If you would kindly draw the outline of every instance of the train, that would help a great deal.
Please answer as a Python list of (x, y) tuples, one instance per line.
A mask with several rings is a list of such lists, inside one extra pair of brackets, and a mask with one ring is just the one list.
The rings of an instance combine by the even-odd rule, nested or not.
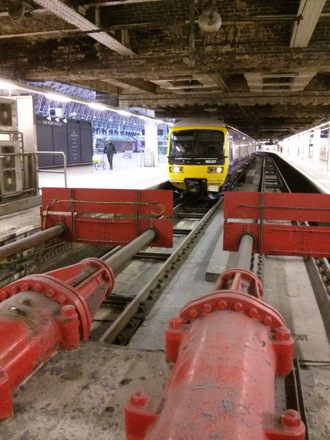
[(175, 188), (190, 193), (207, 193), (211, 195), (218, 195), (228, 187), (234, 175), (243, 170), (256, 150), (256, 140), (236, 129), (228, 126), (223, 122), (210, 118), (188, 118), (176, 122), (169, 131), (167, 155), (167, 169), (170, 182)]

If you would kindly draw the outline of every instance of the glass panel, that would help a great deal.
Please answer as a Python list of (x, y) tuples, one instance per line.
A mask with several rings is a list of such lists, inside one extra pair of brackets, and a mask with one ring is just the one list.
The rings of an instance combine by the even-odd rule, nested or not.
[(224, 134), (222, 131), (212, 130), (180, 130), (182, 131), (173, 132), (171, 136), (170, 145), (170, 157), (177, 157), (214, 158), (219, 158), (223, 157), (223, 152)]

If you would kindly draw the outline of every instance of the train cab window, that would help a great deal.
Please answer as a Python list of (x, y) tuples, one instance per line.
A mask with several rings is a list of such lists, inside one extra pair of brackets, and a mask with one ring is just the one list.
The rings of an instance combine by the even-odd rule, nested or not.
[(178, 157), (213, 158), (219, 158), (223, 156), (224, 132), (217, 130), (179, 130), (181, 131), (173, 132), (170, 141), (170, 151), (169, 153), (170, 157)]
[(209, 158), (217, 158), (223, 156), (223, 151), (224, 135), (222, 131), (210, 130), (200, 130), (196, 132), (197, 153), (200, 157)]
[(173, 133), (170, 140), (170, 157), (185, 157), (190, 156), (190, 157), (194, 155), (194, 132), (191, 130), (185, 130)]

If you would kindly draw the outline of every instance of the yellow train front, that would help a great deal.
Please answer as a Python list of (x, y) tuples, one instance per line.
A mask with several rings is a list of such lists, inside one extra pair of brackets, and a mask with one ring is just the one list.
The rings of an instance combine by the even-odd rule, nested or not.
[(209, 118), (192, 118), (179, 121), (172, 127), (169, 133), (167, 161), (170, 182), (177, 188), (192, 193), (206, 192), (211, 193), (218, 193), (225, 188), (232, 175), (243, 168), (255, 150), (255, 140), (233, 128), (227, 126), (222, 122)]

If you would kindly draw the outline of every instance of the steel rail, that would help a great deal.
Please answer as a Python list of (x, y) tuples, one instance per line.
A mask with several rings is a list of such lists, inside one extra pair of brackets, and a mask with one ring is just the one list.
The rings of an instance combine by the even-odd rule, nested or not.
[(222, 197), (210, 210), (204, 217), (194, 228), (167, 260), (158, 270), (149, 282), (138, 293), (102, 336), (99, 340), (106, 343), (113, 343), (117, 337), (124, 329), (137, 312), (141, 303), (147, 299), (152, 291), (171, 268), (173, 268), (180, 257), (188, 249), (190, 245), (199, 234), (213, 216), (223, 200)]

